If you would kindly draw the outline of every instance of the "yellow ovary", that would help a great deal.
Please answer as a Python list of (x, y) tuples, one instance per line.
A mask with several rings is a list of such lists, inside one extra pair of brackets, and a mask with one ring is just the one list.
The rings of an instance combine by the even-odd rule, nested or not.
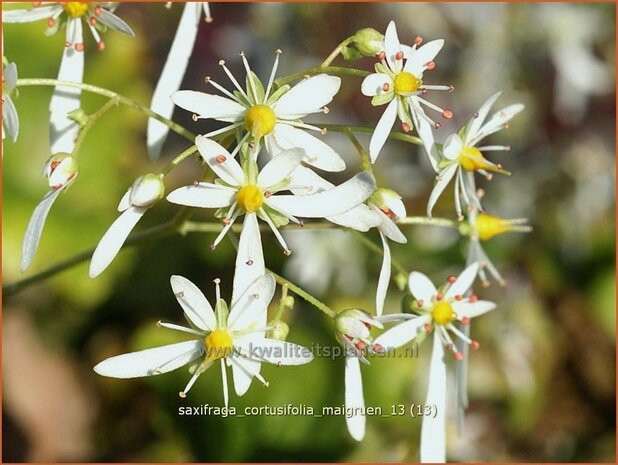
[(498, 217), (484, 213), (480, 213), (477, 217), (474, 226), (481, 240), (485, 241), (510, 230), (510, 226), (509, 222), (499, 217)]
[(450, 303), (445, 301), (438, 301), (434, 306), (432, 310), (432, 317), (435, 324), (441, 325), (445, 325), (455, 320), (456, 316), (454, 312)]
[(266, 135), (270, 134), (274, 129), (276, 122), (276, 116), (273, 110), (268, 105), (262, 104), (258, 104), (248, 109), (245, 115), (245, 123), (246, 127), (256, 139), (259, 139)]
[(233, 348), (233, 339), (227, 331), (218, 329), (213, 331), (205, 338), (204, 343), (206, 351), (205, 355), (206, 359), (211, 360), (221, 359), (230, 355)]
[(462, 168), (467, 171), (476, 171), (482, 169), (496, 171), (496, 168), (484, 158), (481, 152), (478, 148), (474, 147), (469, 147), (465, 146), (461, 151), (459, 157), (459, 162)]
[(396, 75), (394, 82), (395, 92), (400, 95), (406, 96), (416, 92), (421, 85), (423, 81), (410, 73), (403, 71)]
[(88, 2), (67, 2), (64, 6), (64, 10), (70, 17), (74, 18), (78, 18), (84, 16), (88, 10)]
[(236, 196), (236, 200), (240, 208), (247, 213), (253, 213), (257, 211), (263, 204), (264, 200), (264, 196), (262, 190), (258, 186), (250, 184), (243, 187), (237, 192)]

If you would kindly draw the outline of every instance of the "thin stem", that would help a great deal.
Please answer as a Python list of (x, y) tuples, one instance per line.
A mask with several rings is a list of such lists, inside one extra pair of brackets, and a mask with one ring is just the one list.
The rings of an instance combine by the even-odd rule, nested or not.
[(318, 309), (333, 319), (336, 315), (336, 312), (328, 306), (313, 296), (302, 289), (285, 278), (272, 271), (273, 270), (266, 269), (266, 273), (271, 273), (274, 277), (278, 284), (285, 286), (292, 292), (299, 296)]
[(18, 79), (16, 86), (60, 86), (76, 88), (113, 99), (115, 98), (120, 103), (133, 108), (143, 113), (149, 117), (153, 118), (168, 126), (171, 130), (193, 142), (196, 136), (182, 126), (163, 116), (153, 111), (149, 108), (141, 104), (134, 100), (103, 88), (89, 84), (54, 79), (32, 78), (30, 79)]
[[(358, 240), (369, 249), (377, 253), (377, 254), (384, 255), (384, 252), (381, 247), (380, 247), (368, 238), (359, 232), (352, 230), (351, 232), (354, 236)], [(404, 267), (395, 259), (391, 256), (391, 264), (394, 269), (399, 272), (405, 275), (409, 275), (409, 271)]]
[(398, 225), (421, 225), (434, 226), (445, 227), (449, 228), (458, 229), (461, 223), (456, 221), (444, 218), (438, 218), (436, 217), (430, 218), (422, 216), (417, 216), (415, 217), (407, 217), (399, 219), (397, 222)]
[(94, 113), (86, 117), (86, 122), (80, 130), (79, 135), (75, 143), (72, 153), (72, 157), (77, 157), (82, 144), (86, 137), (88, 133), (92, 128), (97, 121), (110, 109), (118, 104), (118, 101), (116, 97), (109, 100), (103, 105)]
[[(362, 126), (354, 126), (335, 124), (320, 124), (320, 127), (324, 128), (329, 131), (340, 132), (344, 132), (349, 131), (359, 133), (373, 133), (375, 128), (371, 128)], [(418, 145), (422, 145), (422, 141), (418, 137), (409, 135), (404, 133), (391, 131), (389, 134), (388, 138), (395, 140), (412, 143)]]
[[(223, 226), (221, 222), (205, 222), (187, 221), (179, 227), (180, 234), (185, 235), (189, 233), (219, 233)], [(295, 224), (289, 224), (281, 227), (278, 229), (289, 231), (318, 230), (327, 230), (339, 228), (341, 227), (337, 225), (329, 222), (314, 222), (310, 223), (306, 223), (301, 227)], [(232, 231), (238, 233), (242, 230), (242, 224), (233, 224), (230, 229)], [(261, 231), (271, 231), (267, 224), (260, 224), (259, 227)]]
[(317, 67), (311, 68), (304, 71), (280, 78), (274, 81), (278, 88), (286, 84), (302, 79), (307, 76), (315, 75), (324, 73), (339, 76), (350, 75), (348, 76), (364, 77), (368, 76), (370, 73), (366, 71), (353, 68), (346, 67), (318, 66)]
[(331, 53), (321, 64), (320, 66), (322, 67), (326, 67), (330, 65), (334, 60), (342, 51), (344, 47), (348, 45), (352, 40), (353, 42), (353, 36), (350, 36), (339, 44)]
[(370, 157), (368, 153), (349, 128), (347, 128), (344, 132), (349, 139), (355, 147), (360, 157), (361, 161), (361, 165), (360, 169), (373, 173), (373, 166)]
[(161, 174), (166, 175), (175, 168), (183, 161), (195, 153), (197, 150), (196, 144), (187, 149), (177, 156), (171, 161), (162, 169)]

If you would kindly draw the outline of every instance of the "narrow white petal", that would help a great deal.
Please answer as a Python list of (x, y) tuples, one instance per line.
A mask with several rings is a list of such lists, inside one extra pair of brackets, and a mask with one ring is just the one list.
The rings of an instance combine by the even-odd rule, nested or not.
[(383, 88), (385, 84), (388, 84), (391, 89), (393, 85), (391, 78), (388, 75), (380, 73), (373, 73), (366, 77), (363, 81), (361, 85), (361, 90), (362, 94), (368, 96), (372, 97), (379, 94), (384, 92)]
[(361, 204), (346, 212), (338, 215), (325, 217), (327, 220), (336, 224), (363, 232), (367, 231), (373, 227), (377, 227), (381, 225), (382, 220), (378, 214), (365, 204)]
[(289, 216), (294, 216), (310, 218), (320, 218), (337, 215), (348, 211), (365, 201), (375, 189), (375, 179), (369, 172), (361, 172), (347, 181), (327, 191), (305, 196), (283, 195), (273, 195), (264, 202)]
[(369, 152), (372, 163), (375, 163), (378, 156), (391, 131), (397, 115), (398, 99), (395, 98), (389, 103), (377, 124), (370, 141)]
[(223, 390), (224, 405), (227, 409), (228, 406), (229, 400), (227, 373), (224, 359), (221, 359), (220, 363), (221, 367), (222, 384)]
[(95, 278), (106, 269), (118, 253), (132, 230), (148, 208), (131, 207), (123, 212), (114, 222), (109, 228), (101, 239), (92, 257), (89, 269), (89, 274), (90, 278)]
[(25, 271), (30, 265), (33, 259), (39, 244), (45, 222), (51, 207), (62, 190), (62, 189), (48, 191), (39, 204), (35, 208), (28, 224), (24, 238), (22, 248), (21, 271)]
[(259, 174), (257, 179), (258, 185), (263, 188), (267, 188), (280, 182), (284, 179), (289, 176), (292, 171), (300, 165), (305, 154), (304, 150), (298, 149), (290, 149), (279, 153), (270, 160), (262, 169)]
[(238, 396), (241, 396), (245, 394), (249, 388), (253, 378), (257, 372), (258, 374), (262, 363), (240, 357), (228, 357), (227, 359), (232, 367), (233, 378), (235, 391)]
[(235, 344), (246, 352), (246, 356), (252, 359), (260, 361), (264, 361), (278, 366), (283, 365), (302, 365), (311, 362), (313, 356), (307, 348), (296, 344), (267, 338), (261, 338), (252, 340), (245, 340), (239, 343), (235, 341)]
[(385, 235), (389, 239), (399, 243), (407, 243), (407, 238), (403, 234), (394, 221), (392, 220), (378, 208), (374, 206), (375, 213), (381, 220), (379, 227), (380, 233)]
[(203, 136), (197, 136), (195, 142), (200, 154), (204, 160), (219, 177), (228, 184), (239, 186), (244, 184), (245, 176), (241, 166), (231, 155), (226, 149), (216, 142)]
[[(398, 37), (395, 23), (392, 20), (387, 27), (384, 38), (384, 44), (387, 61), (391, 69), (396, 72), (400, 70), (402, 66), (398, 66), (395, 56), (398, 52), (403, 51)], [(400, 65), (403, 60), (399, 60)]]
[(414, 51), (410, 57), (408, 57), (404, 70), (412, 74), (417, 77), (421, 77), (425, 68), (425, 66), (428, 62), (433, 61), (436, 56), (442, 48), (444, 44), (444, 39), (439, 39), (428, 42)]
[(324, 74), (320, 74), (304, 80), (294, 86), (279, 99), (272, 107), (278, 118), (297, 118), (312, 113), (321, 112), (323, 107), (332, 101), (333, 98), (339, 90), (341, 83), (341, 78)]
[[(258, 221), (256, 213), (246, 213), (239, 241), (235, 265), (235, 270), (231, 303), (233, 310), (237, 302), (244, 294), (251, 285), (255, 283), (257, 279), (263, 276), (265, 272), (265, 266)], [(232, 310), (229, 317), (230, 327), (234, 319), (236, 313)], [(254, 292), (260, 294), (261, 287)]]
[[(438, 158), (437, 151), (435, 147), (435, 140), (432, 126), (424, 115), (423, 110), (419, 107), (413, 105), (411, 111), (418, 135), (422, 142), (429, 161), (434, 171), (438, 172), (437, 159)], [(423, 116), (417, 114), (423, 112)]]
[(383, 333), (374, 340), (374, 344), (381, 345), (385, 350), (394, 349), (403, 346), (417, 337), (419, 331), (429, 320), (428, 316), (422, 316), (409, 320), (408, 320), (393, 327)]
[(355, 357), (346, 357), (345, 362), (345, 404), (346, 410), (355, 412), (352, 416), (346, 416), (346, 423), (350, 434), (356, 441), (360, 441), (364, 438), (365, 432), (365, 426), (366, 420), (364, 414), (357, 413), (358, 410), (363, 411), (365, 407), (362, 380), (359, 359)]
[(437, 291), (434, 285), (428, 277), (422, 273), (414, 271), (410, 274), (408, 284), (409, 289), (413, 296), (418, 300), (422, 300), (425, 305), (429, 304), (437, 293)]
[(271, 274), (262, 276), (257, 279), (237, 298), (237, 302), (233, 303), (230, 312), (228, 320), (228, 328), (237, 331), (251, 329), (258, 329), (266, 326), (267, 318), (267, 308), (275, 292), (275, 280)]
[(272, 135), (276, 143), (280, 148), (285, 149), (299, 148), (304, 150), (306, 154), (304, 160), (307, 163), (325, 171), (336, 172), (345, 170), (345, 163), (339, 154), (327, 144), (318, 138), (312, 135), (307, 132), (284, 123), (277, 123)]
[[(157, 113), (170, 119), (173, 113), (174, 104), (170, 96), (179, 89), (191, 55), (201, 19), (201, 11), (195, 9), (191, 4), (187, 3), (184, 9), (166, 61), (154, 92), (150, 108)], [(169, 127), (151, 117), (148, 121), (147, 140), (148, 152), (151, 159), (158, 159), (163, 145), (169, 131)]]
[(131, 188), (128, 188), (126, 192), (121, 199), (117, 208), (119, 212), (122, 212), (131, 207), (132, 205), (130, 201), (131, 192)]
[(475, 279), (478, 272), (479, 267), (479, 263), (475, 262), (462, 271), (462, 273), (458, 276), (456, 280), (448, 289), (445, 295), (446, 299), (452, 298), (456, 295), (464, 295), (472, 285)]
[(506, 123), (525, 108), (523, 104), (513, 104), (495, 113), (491, 118), (478, 132), (475, 138), (470, 141), (471, 146), (475, 144), (483, 138), (498, 131), (503, 128)]
[(179, 188), (171, 192), (166, 198), (170, 202), (176, 204), (204, 208), (219, 208), (232, 205), (234, 201), (237, 191), (228, 187), (209, 183), (200, 183), (197, 185), (190, 185)]
[(17, 139), (19, 131), (19, 123), (18, 114), (15, 106), (12, 100), (9, 96), (3, 96), (2, 115), (3, 119), (3, 123), (12, 142), (15, 142)]
[(465, 132), (467, 141), (475, 139), (487, 116), (491, 108), (503, 92), (499, 91), (491, 96), (483, 103), (478, 111), (476, 116), (471, 119), (468, 124)]
[(173, 93), (172, 101), (178, 106), (203, 118), (212, 118), (220, 121), (229, 122), (234, 122), (242, 119), (246, 111), (246, 108), (233, 100), (221, 96), (194, 91), (183, 90)]
[(104, 8), (101, 8), (97, 18), (102, 23), (110, 28), (130, 36), (134, 38), (135, 33), (127, 23), (119, 17)]
[(444, 144), (442, 153), (447, 159), (452, 160), (456, 160), (459, 156), (463, 148), (463, 142), (458, 134), (455, 133), (450, 135), (446, 140)]
[(379, 277), (376, 294), (376, 316), (382, 316), (384, 305), (391, 275), (391, 254), (389, 245), (386, 237), (380, 230), (380, 236), (383, 246), (383, 260)]
[(15, 63), (9, 63), (5, 68), (3, 73), (6, 85), (9, 91), (15, 88), (17, 84), (18, 76), (17, 67)]
[(440, 338), (434, 335), (433, 340), (433, 348), (430, 369), (427, 399), (425, 405), (436, 409), (435, 416), (431, 415), (427, 415), (423, 416), (421, 431), (420, 454), (420, 460), (424, 463), (444, 463), (446, 459), (446, 367), (444, 359), (444, 350)]
[(473, 318), (479, 316), (488, 312), (496, 308), (496, 304), (489, 301), (480, 300), (473, 303), (461, 301), (462, 302), (453, 302), (452, 307), (456, 314), (458, 318), (466, 317), (469, 318)]
[(177, 275), (172, 275), (170, 279), (171, 286), (177, 300), (181, 306), (188, 320), (198, 328), (205, 331), (213, 331), (216, 327), (216, 320), (214, 312), (209, 302), (199, 288), (193, 283), (184, 277)]
[(2, 23), (23, 23), (32, 22), (48, 18), (54, 15), (58, 10), (62, 8), (60, 5), (51, 5), (49, 6), (43, 6), (30, 9), (18, 9), (2, 11)]
[(100, 375), (117, 378), (132, 378), (157, 375), (172, 371), (198, 358), (203, 352), (204, 346), (201, 340), (192, 340), (120, 355), (106, 359), (95, 366), (94, 371)]
[(442, 170), (440, 174), (439, 173), (439, 178), (434, 187), (431, 193), (428, 201), (427, 210), (427, 216), (431, 217), (433, 208), (435, 204), (457, 171), (459, 164), (453, 164)]

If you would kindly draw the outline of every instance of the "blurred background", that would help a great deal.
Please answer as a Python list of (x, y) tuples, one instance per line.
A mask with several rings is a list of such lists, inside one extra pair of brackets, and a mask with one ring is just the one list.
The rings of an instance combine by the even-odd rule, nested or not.
[[(440, 141), (466, 121), (489, 95), (504, 90), (496, 109), (521, 101), (527, 108), (488, 143), (512, 145), (513, 151), (489, 157), (514, 173), (483, 184), (487, 211), (506, 218), (529, 218), (533, 233), (501, 235), (483, 245), (509, 285), (477, 289), (483, 298), (497, 302), (498, 309), (474, 323), (473, 334), (482, 347), (471, 355), (469, 385), (471, 402), (462, 437), (449, 428), (448, 458), (455, 461), (615, 461), (615, 6), (611, 4), (432, 4), (416, 3), (360, 4), (210, 3), (214, 23), (203, 22), (182, 88), (212, 92), (202, 81), (206, 74), (228, 87), (217, 61), (223, 57), (238, 79), (245, 79), (237, 52), (244, 49), (254, 70), (266, 81), (277, 49), (282, 48), (280, 76), (318, 65), (343, 39), (367, 25), (383, 32), (391, 18), (396, 21), (401, 41), (409, 43), (417, 36), (447, 39), (434, 71), (425, 76), (426, 83), (455, 85), (455, 93), (432, 93), (432, 101), (452, 109), (456, 117), (436, 133)], [(177, 396), (190, 375), (186, 369), (143, 380), (116, 380), (98, 377), (91, 368), (105, 357), (178, 340), (154, 323), (160, 319), (181, 324), (181, 310), (168, 286), (171, 273), (187, 276), (213, 298), (212, 278), (222, 277), (224, 297), (231, 293), (234, 252), (227, 240), (210, 252), (211, 235), (159, 237), (123, 252), (97, 280), (87, 278), (87, 261), (3, 299), (3, 461), (417, 461), (420, 421), (409, 417), (368, 417), (366, 439), (358, 445), (349, 437), (343, 417), (279, 416), (246, 417), (178, 416), (178, 406), (222, 405), (220, 372), (214, 369), (202, 376), (186, 400)], [(85, 140), (78, 179), (53, 207), (34, 263), (26, 275), (19, 272), (21, 243), (30, 213), (48, 188), (41, 171), (48, 156), (48, 104), (52, 88), (27, 87), (14, 98), (22, 125), (17, 144), (4, 141), (2, 221), (3, 282), (7, 286), (95, 246), (117, 215), (117, 202), (138, 175), (159, 169), (189, 144), (172, 133), (156, 166), (149, 163), (145, 146), (146, 119), (140, 113), (122, 106), (104, 116)], [(344, 231), (293, 231), (286, 234), (295, 253), (286, 259), (270, 233), (263, 234), (267, 264), (339, 310), (355, 306), (372, 311), (381, 259)], [(99, 54), (91, 37), (87, 37), (85, 80), (148, 104), (177, 26), (182, 5), (166, 10), (162, 3), (121, 4), (116, 12), (137, 32), (133, 40), (111, 31), (105, 35), (106, 50)], [(231, 395), (230, 403), (241, 411), (246, 406), (306, 405), (315, 408), (343, 405), (343, 360), (317, 359), (305, 367), (263, 367), (268, 389), (255, 382), (243, 398)], [(363, 369), (366, 404), (389, 411), (394, 404), (424, 403), (430, 347), (421, 346), (419, 359), (379, 359)], [(408, 245), (392, 245), (393, 255), (408, 269), (422, 271), (438, 282), (463, 268), (469, 242), (453, 230), (405, 225)], [(397, 190), (404, 198), (409, 215), (422, 215), (434, 180), (424, 155), (414, 146), (390, 140), (375, 167), (379, 183)], [(65, 34), (45, 37), (43, 22), (4, 27), (5, 55), (17, 64), (20, 77), (56, 77)], [(283, 317), (291, 328), (288, 340), (308, 346), (335, 344), (330, 320), (297, 298), (295, 307)], [(360, 79), (349, 77), (330, 107), (327, 122), (374, 125), (382, 112), (359, 93)], [(338, 183), (358, 170), (355, 152), (344, 137), (330, 133), (326, 139), (345, 156), (349, 170), (330, 179)], [(199, 174), (198, 164), (189, 160), (165, 180), (168, 190), (192, 182)], [(163, 201), (146, 215), (137, 230), (166, 221), (177, 209)], [(174, 119), (199, 134), (212, 127), (204, 122), (194, 123), (187, 112), (177, 110)], [(451, 190), (446, 192), (433, 214), (454, 219)], [(403, 294), (392, 284), (385, 311), (399, 312)], [(93, 113), (106, 100), (85, 92), (82, 107)], [(372, 70), (373, 59), (362, 59), (351, 66)], [(193, 218), (208, 220), (212, 212), (196, 211)], [(379, 244), (374, 230), (367, 237)]]

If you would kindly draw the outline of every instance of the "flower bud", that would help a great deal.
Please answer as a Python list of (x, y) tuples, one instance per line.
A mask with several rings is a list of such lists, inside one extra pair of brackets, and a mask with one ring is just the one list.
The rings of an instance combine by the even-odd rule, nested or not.
[(384, 35), (372, 28), (364, 28), (357, 31), (354, 35), (351, 44), (362, 56), (368, 57), (372, 57), (380, 53), (384, 48)]
[(338, 314), (335, 319), (335, 330), (337, 334), (337, 338), (345, 347), (346, 341), (355, 345), (359, 340), (369, 345), (372, 343), (370, 330), (373, 327), (383, 328), (382, 323), (364, 311), (357, 309), (347, 309)]
[(45, 166), (44, 173), (48, 180), (49, 186), (57, 190), (65, 187), (75, 178), (79, 170), (78, 160), (66, 153), (57, 153), (48, 159)]
[(369, 198), (368, 202), (376, 206), (392, 219), (402, 218), (406, 216), (405, 204), (401, 200), (401, 196), (391, 189), (383, 188), (377, 188)]
[(131, 204), (137, 207), (149, 207), (162, 198), (165, 192), (165, 186), (160, 176), (152, 173), (150, 173), (137, 178), (131, 188), (130, 195), (130, 200)]
[(272, 329), (268, 332), (268, 338), (274, 339), (282, 341), (285, 341), (288, 335), (289, 331), (289, 327), (286, 323), (282, 321), (278, 321), (272, 325)]

